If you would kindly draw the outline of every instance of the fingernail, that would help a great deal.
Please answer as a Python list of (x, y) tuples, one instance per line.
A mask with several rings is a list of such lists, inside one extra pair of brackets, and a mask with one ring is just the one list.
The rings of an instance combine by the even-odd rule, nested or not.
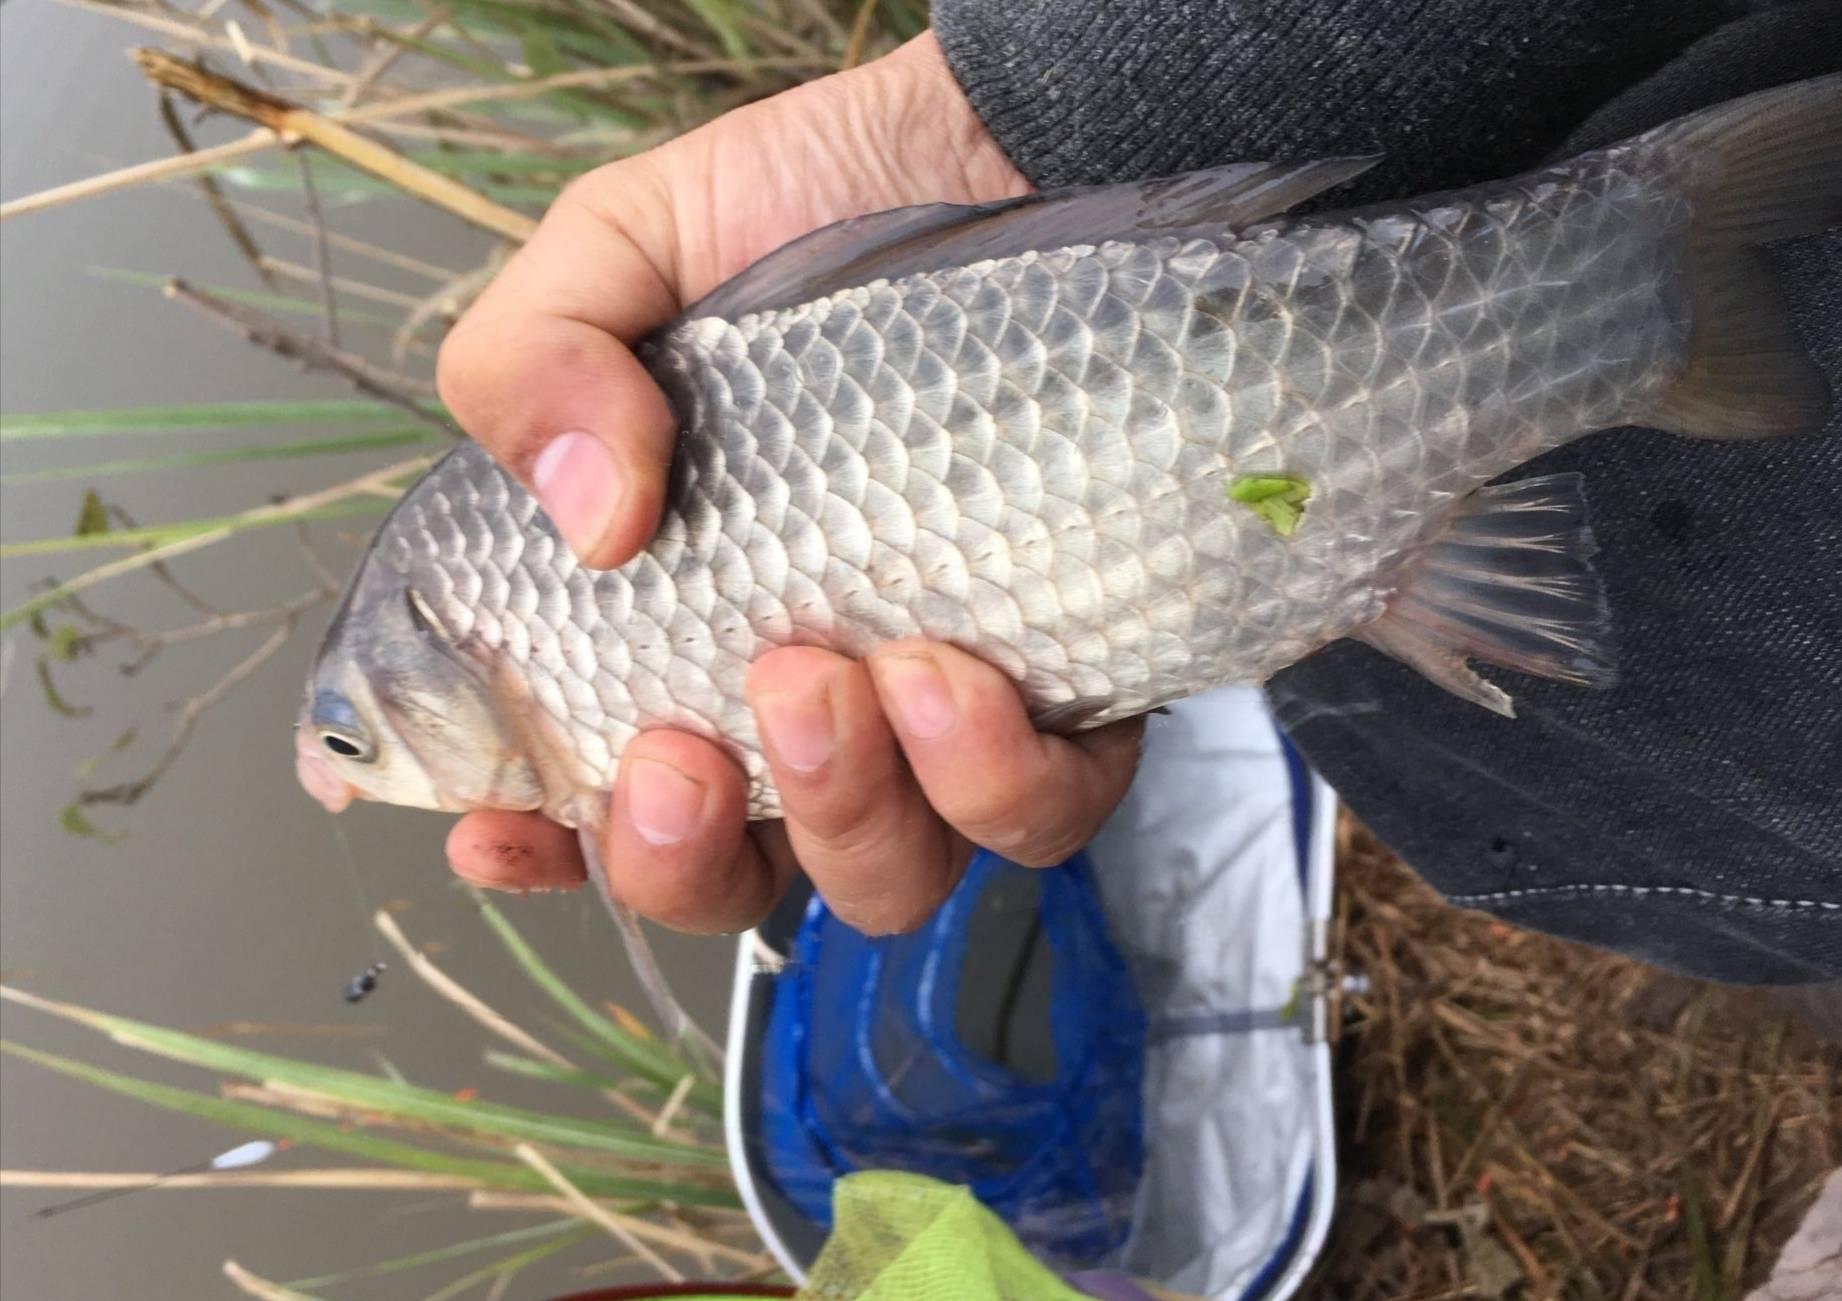
[(834, 723), (828, 692), (822, 687), (805, 695), (775, 693), (760, 696), (755, 703), (757, 722), (769, 747), (780, 761), (798, 773), (811, 773), (825, 764), (834, 749)]
[(629, 817), (642, 838), (655, 846), (666, 846), (678, 843), (690, 835), (700, 821), (706, 795), (705, 786), (668, 764), (650, 759), (633, 759), (627, 763), (626, 784)]
[(956, 722), (956, 708), (948, 683), (935, 661), (924, 655), (895, 655), (873, 660), (873, 671), (883, 692), (888, 696), (902, 730), (920, 739), (934, 739), (948, 731)]
[(579, 556), (589, 555), (600, 542), (620, 505), (623, 485), (612, 454), (597, 438), (587, 433), (572, 430), (556, 437), (542, 451), (532, 465), (532, 481), (540, 504), (568, 545)]

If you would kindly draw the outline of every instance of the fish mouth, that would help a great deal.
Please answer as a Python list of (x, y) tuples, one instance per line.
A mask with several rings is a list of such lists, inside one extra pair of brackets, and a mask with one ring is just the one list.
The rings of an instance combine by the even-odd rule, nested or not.
[(337, 814), (346, 808), (357, 794), (356, 788), (339, 776), (331, 762), (314, 747), (311, 733), (304, 729), (296, 736), (296, 776), (303, 789), (331, 813)]

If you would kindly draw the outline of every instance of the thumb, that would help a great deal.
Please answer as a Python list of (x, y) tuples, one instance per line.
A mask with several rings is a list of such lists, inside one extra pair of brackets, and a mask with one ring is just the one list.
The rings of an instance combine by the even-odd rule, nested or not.
[(670, 406), (629, 346), (678, 311), (671, 194), (649, 157), (641, 156), (608, 166), (563, 191), (532, 236), (443, 341), (437, 375), (441, 398), (462, 427), (533, 491), (563, 537), (585, 564), (606, 568), (623, 563), (648, 543), (662, 508), (676, 422)]

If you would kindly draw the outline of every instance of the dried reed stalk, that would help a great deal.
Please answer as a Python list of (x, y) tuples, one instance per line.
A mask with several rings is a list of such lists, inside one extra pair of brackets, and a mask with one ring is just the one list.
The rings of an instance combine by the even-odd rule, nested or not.
[(465, 185), (410, 160), (383, 145), (326, 116), (157, 49), (143, 47), (134, 52), (135, 62), (150, 82), (188, 97), (207, 107), (238, 116), (269, 129), (285, 143), (304, 139), (411, 195), (449, 211), (463, 219), (514, 242), (524, 242), (536, 231), (536, 220), (483, 197)]

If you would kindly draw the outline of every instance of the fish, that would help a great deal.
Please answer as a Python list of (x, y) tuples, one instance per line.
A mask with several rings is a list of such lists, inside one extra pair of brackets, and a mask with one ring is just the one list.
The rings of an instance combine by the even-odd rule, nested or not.
[(1472, 662), (1596, 688), (1615, 680), (1610, 622), (1578, 475), (1498, 481), (1543, 452), (1596, 431), (1637, 424), (1702, 438), (1753, 438), (1821, 429), (1831, 396), (1789, 322), (1783, 293), (1759, 244), (1842, 224), (1842, 75), (1755, 94), (1512, 179), (1392, 203), (1294, 213), (1374, 164), (1371, 157), (1237, 165), (1131, 184), (1046, 192), (988, 205), (920, 205), (831, 225), (770, 255), (648, 337), (639, 352), (680, 418), (667, 510), (651, 546), (619, 569), (581, 567), (529, 493), (475, 444), (458, 445), (401, 497), (367, 551), (314, 659), (295, 735), (300, 781), (331, 810), (359, 797), (427, 808), (537, 810), (567, 827), (598, 826), (626, 744), (648, 728), (684, 729), (724, 746), (747, 774), (751, 818), (781, 811), (742, 685), (750, 663), (773, 647), (812, 644), (857, 657), (890, 640), (921, 636), (958, 645), (1008, 674), (1043, 730), (1071, 732), (1142, 714), (1226, 682), (1257, 683), (1339, 638), (1362, 640), (1478, 705), (1511, 716), (1512, 696)]

